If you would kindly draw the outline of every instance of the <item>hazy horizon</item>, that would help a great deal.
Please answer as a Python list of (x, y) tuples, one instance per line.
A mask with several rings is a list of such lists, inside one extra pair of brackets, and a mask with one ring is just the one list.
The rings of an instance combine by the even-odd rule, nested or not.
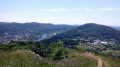
[(119, 20), (120, 14), (120, 7), (119, 0), (58, 0), (39, 0), (18, 0), (0, 0), (0, 18), (0, 22), (16, 22), (20, 23), (33, 22), (47, 23), (58, 24), (77, 25), (81, 25), (87, 23), (93, 23), (105, 25), (112, 26), (120, 26), (120, 18)]

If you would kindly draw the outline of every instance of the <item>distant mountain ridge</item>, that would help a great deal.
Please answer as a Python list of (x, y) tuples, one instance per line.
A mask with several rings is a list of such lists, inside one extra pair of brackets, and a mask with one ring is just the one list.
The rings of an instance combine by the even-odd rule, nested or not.
[(51, 24), (39, 23), (35, 22), (27, 23), (18, 23), (14, 22), (12, 23), (4, 22), (0, 22), (0, 32), (3, 33), (17, 33), (21, 32), (22, 33), (26, 31), (27, 32), (32, 32), (30, 31), (37, 32), (62, 32), (70, 29), (76, 26), (68, 25), (57, 25)]

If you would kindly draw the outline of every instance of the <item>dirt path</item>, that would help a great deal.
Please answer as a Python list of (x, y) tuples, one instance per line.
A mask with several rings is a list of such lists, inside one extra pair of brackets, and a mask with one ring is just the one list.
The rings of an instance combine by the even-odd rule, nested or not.
[(99, 56), (98, 61), (98, 66), (96, 67), (102, 67), (103, 66), (101, 58)]
[(101, 57), (97, 56), (96, 56), (93, 54), (89, 52), (84, 53), (80, 53), (76, 52), (74, 54), (76, 55), (83, 56), (94, 59), (98, 61), (98, 66), (96, 67), (102, 67), (103, 65)]

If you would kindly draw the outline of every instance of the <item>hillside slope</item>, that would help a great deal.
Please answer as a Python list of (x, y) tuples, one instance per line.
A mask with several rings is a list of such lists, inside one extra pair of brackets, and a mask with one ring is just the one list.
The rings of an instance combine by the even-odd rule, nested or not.
[(111, 40), (109, 39), (115, 39), (120, 41), (120, 34), (119, 36), (120, 32), (120, 31), (119, 31), (107, 26), (101, 25), (90, 23), (88, 24), (86, 24), (78, 27), (70, 30), (67, 32), (61, 34), (53, 37), (54, 39), (58, 39), (71, 38), (79, 38), (77, 37), (88, 39), (94, 40), (95, 39), (102, 39), (100, 40), (105, 39)]
[[(117, 30), (107, 26), (103, 25), (96, 24), (92, 23), (87, 23), (89, 24), (82, 25), (76, 28), (74, 28), (68, 31), (58, 35), (51, 37), (53, 38), (51, 38), (47, 40), (49, 41), (45, 40), (42, 42), (46, 43), (44, 42), (49, 43), (52, 41), (62, 40), (66, 45), (77, 45), (79, 41), (83, 40), (86, 41), (84, 40), (89, 40), (91, 43), (95, 41), (94, 40), (110, 41), (116, 41), (117, 44), (120, 44), (120, 31)], [(65, 42), (67, 42), (70, 41), (69, 42), (71, 41), (73, 43), (69, 44)]]
[(3, 33), (14, 33), (12, 34), (17, 33), (22, 32), (20, 33), (27, 32), (33, 32), (31, 31), (36, 32), (62, 32), (70, 29), (76, 26), (68, 25), (57, 25), (51, 24), (39, 23), (35, 22), (27, 23), (18, 23), (14, 22), (12, 23), (8, 23), (2, 22), (4, 23), (0, 22), (0, 32)]

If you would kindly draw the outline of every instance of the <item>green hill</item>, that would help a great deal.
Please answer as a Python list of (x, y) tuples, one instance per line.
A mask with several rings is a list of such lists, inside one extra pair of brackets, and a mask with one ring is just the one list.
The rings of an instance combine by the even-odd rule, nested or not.
[(101, 40), (110, 41), (111, 40), (115, 40), (117, 44), (118, 43), (119, 45), (120, 39), (120, 34), (119, 36), (120, 32), (120, 31), (117, 30), (107, 26), (103, 25), (96, 24), (92, 23), (87, 23), (89, 24), (82, 25), (76, 28), (74, 28), (68, 31), (61, 34), (55, 36), (47, 40), (54, 40), (52, 41), (56, 40), (55, 41), (58, 39), (65, 41), (63, 40), (67, 41), (65, 40), (69, 40), (73, 39), (71, 40), (75, 39), (73, 40), (85, 39), (89, 40), (93, 42), (93, 40), (98, 40), (96, 39)]
[(0, 34), (2, 35), (6, 35), (3, 33), (16, 34), (21, 33), (19, 34), (26, 33), (44, 33), (57, 32), (62, 32), (70, 29), (76, 26), (68, 25), (57, 25), (51, 24), (39, 23), (35, 22), (27, 23), (15, 23), (17, 22), (10, 23), (0, 22)]
[(88, 39), (102, 39), (100, 40), (105, 39), (111, 40), (109, 39), (115, 39), (120, 41), (120, 34), (119, 36), (120, 32), (119, 31), (107, 26), (101, 25), (90, 23), (88, 24), (86, 24), (78, 27), (70, 30), (67, 32), (61, 34), (53, 37), (54, 39), (58, 39), (71, 38), (79, 38), (77, 37)]

